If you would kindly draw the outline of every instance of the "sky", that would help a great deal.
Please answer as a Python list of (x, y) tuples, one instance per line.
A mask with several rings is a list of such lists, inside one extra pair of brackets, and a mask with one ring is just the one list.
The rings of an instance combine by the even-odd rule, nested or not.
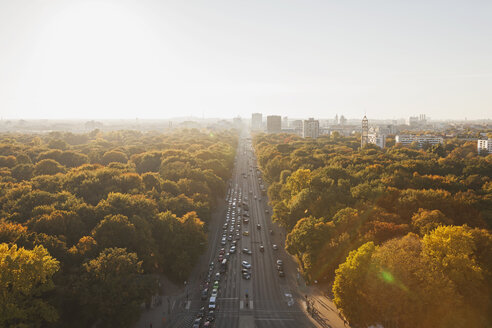
[(249, 118), (252, 112), (300, 118), (306, 117), (329, 118), (342, 114), (349, 118), (367, 117), (386, 119), (404, 118), (423, 113), (432, 119), (492, 119), (492, 0), (439, 1), (433, 0), (319, 0), (250, 0), (246, 1), (182, 0), (0, 0), (0, 116), (4, 119), (86, 119), (200, 117)]

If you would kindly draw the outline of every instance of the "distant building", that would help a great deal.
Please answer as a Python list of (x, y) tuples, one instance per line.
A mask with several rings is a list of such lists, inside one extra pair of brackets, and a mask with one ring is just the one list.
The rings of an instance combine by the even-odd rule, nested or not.
[(337, 113), (334, 119), (334, 124), (337, 125), (339, 124), (339, 118)]
[(238, 128), (241, 127), (242, 123), (242, 119), (238, 116), (238, 117), (233, 118), (233, 125)]
[(444, 143), (443, 142), (443, 138), (439, 136), (429, 135), (396, 135), (395, 140), (396, 143), (400, 143), (406, 146), (408, 146), (415, 142), (417, 143), (419, 148), (422, 148), (424, 144), (435, 145)]
[(303, 122), (303, 126), (302, 133), (303, 138), (311, 138), (315, 139), (319, 137), (319, 122), (318, 120), (314, 120), (314, 118), (309, 118), (308, 120), (304, 120)]
[(251, 130), (254, 131), (258, 131), (262, 130), (262, 114), (260, 113), (254, 113), (252, 114), (251, 123)]
[(364, 116), (362, 121), (362, 125), (361, 142), (361, 148), (362, 148), (368, 144), (368, 131), (369, 129), (368, 124), (368, 120), (366, 116)]
[(340, 119), (339, 120), (339, 124), (341, 125), (345, 125), (347, 123), (347, 119), (343, 116), (345, 115), (341, 115)]
[(370, 134), (368, 134), (368, 143), (373, 144), (381, 148), (385, 148), (386, 144), (386, 135), (382, 134), (372, 133)]
[(267, 116), (267, 132), (270, 133), (280, 133), (281, 131), (281, 116), (273, 115), (269, 115), (271, 116)]
[(483, 154), (485, 153), (492, 154), (492, 140), (486, 139), (484, 140), (477, 140), (477, 150), (479, 154)]
[(288, 117), (286, 116), (282, 118), (282, 122), (281, 127), (282, 129), (286, 129), (289, 128), (289, 124)]
[(295, 120), (292, 122), (292, 126), (296, 134), (299, 134), (297, 135), (302, 136), (303, 126), (303, 121), (301, 120)]
[(419, 116), (415, 116), (409, 117), (409, 125), (412, 127), (417, 127), (422, 126), (427, 124), (426, 114), (420, 114)]

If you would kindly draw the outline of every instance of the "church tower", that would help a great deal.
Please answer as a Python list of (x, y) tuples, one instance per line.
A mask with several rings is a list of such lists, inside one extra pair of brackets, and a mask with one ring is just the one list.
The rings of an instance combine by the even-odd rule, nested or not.
[(361, 148), (362, 148), (368, 144), (368, 120), (366, 116), (365, 115), (362, 121), (362, 125), (361, 144)]

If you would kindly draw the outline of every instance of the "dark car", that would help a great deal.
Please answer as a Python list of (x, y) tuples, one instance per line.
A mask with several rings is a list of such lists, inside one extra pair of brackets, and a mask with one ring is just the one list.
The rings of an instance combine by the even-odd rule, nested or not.
[(262, 245), (261, 244), (259, 250), (260, 248), (260, 252), (264, 252), (264, 246)]
[(280, 277), (285, 277), (285, 275), (284, 271), (278, 271), (279, 278)]
[(202, 290), (201, 294), (201, 298), (202, 300), (206, 300), (208, 297), (208, 290), (207, 288), (203, 290)]
[(197, 318), (193, 323), (193, 326), (191, 327), (196, 328), (200, 328), (201, 322), (201, 318)]

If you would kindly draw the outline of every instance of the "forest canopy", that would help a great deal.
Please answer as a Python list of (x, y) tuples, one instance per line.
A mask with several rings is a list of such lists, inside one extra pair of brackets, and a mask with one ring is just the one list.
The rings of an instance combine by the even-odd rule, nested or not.
[[(84, 134), (54, 132), (46, 134), (0, 134), (0, 255), (2, 259), (0, 282), (3, 290), (0, 294), (0, 309), (9, 315), (1, 315), (0, 326), (19, 327), (88, 327), (97, 322), (99, 326), (130, 326), (138, 317), (141, 305), (156, 291), (156, 276), (163, 273), (172, 280), (181, 282), (186, 279), (196, 260), (207, 245), (207, 227), (218, 198), (224, 195), (227, 180), (231, 176), (238, 137), (236, 131), (184, 130), (164, 134), (155, 132), (117, 131), (103, 133), (97, 130)], [(39, 271), (38, 282), (22, 281), (34, 270)], [(23, 272), (16, 281), (12, 281), (11, 269)], [(16, 265), (3, 261), (3, 257), (19, 259)], [(5, 286), (13, 286), (6, 292)]]
[(253, 140), (259, 166), (264, 180), (269, 184), (268, 195), (273, 211), (273, 219), (287, 229), (286, 250), (297, 259), (301, 271), (308, 281), (333, 281), (334, 302), (352, 325), (363, 327), (380, 324), (386, 327), (487, 327), (491, 324), (492, 264), (492, 155), (484, 156), (477, 154), (475, 143), (451, 139), (441, 145), (420, 149), (396, 145), (383, 149), (370, 145), (360, 150), (360, 142), (356, 137), (325, 136), (312, 140), (286, 134), (257, 134)]

